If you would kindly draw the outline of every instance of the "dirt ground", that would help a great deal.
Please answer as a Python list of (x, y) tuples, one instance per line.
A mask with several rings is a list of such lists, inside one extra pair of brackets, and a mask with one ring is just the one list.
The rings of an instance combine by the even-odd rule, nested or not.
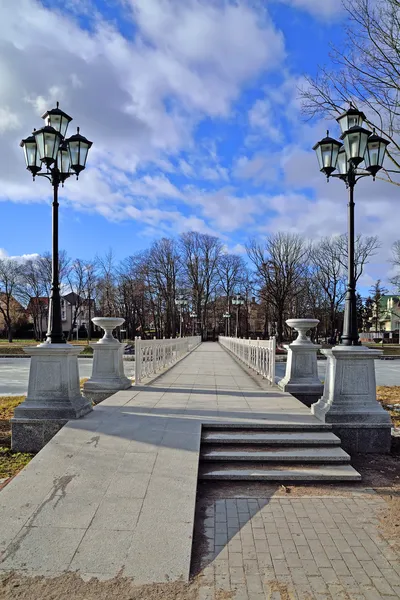
[(177, 582), (139, 586), (135, 586), (134, 582), (130, 579), (119, 577), (106, 581), (100, 581), (93, 578), (86, 582), (78, 575), (73, 572), (53, 578), (46, 578), (41, 576), (33, 577), (23, 577), (13, 574), (5, 576), (0, 576), (0, 600), (197, 600), (199, 587), (197, 579), (188, 584)]

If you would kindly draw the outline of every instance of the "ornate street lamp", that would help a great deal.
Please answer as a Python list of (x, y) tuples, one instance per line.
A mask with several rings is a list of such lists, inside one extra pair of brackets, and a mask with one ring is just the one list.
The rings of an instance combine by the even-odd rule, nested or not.
[[(49, 314), (48, 330), (46, 336), (46, 342), (50, 344), (64, 344), (66, 341), (63, 334), (62, 327), (59, 274), (58, 239), (58, 191), (59, 185), (64, 183), (67, 178), (74, 174), (78, 177), (81, 171), (85, 168), (88, 151), (92, 143), (78, 133), (67, 139), (65, 138), (68, 126), (72, 118), (60, 109), (58, 101), (56, 108), (45, 112), (42, 117), (47, 124), (42, 128), (33, 131), (32, 135), (22, 140), (20, 144), (24, 151), (27, 168), (33, 175), (33, 180), (37, 176), (45, 177), (50, 181), (53, 187), (53, 202), (52, 206), (53, 220), (52, 261), (52, 279)], [(44, 167), (46, 171), (40, 173)]]
[(227, 337), (229, 334), (229, 326), (231, 315), (229, 312), (225, 312), (223, 315), (223, 319), (225, 319), (226, 326), (225, 328)]
[(197, 314), (195, 312), (191, 312), (190, 315), (191, 320), (192, 318), (192, 334), (194, 337), (195, 333), (195, 325), (197, 317)]
[(186, 300), (181, 296), (176, 299), (175, 300), (175, 304), (179, 307), (180, 317), (180, 337), (182, 337), (182, 325), (183, 317), (182, 313), (184, 306), (186, 306), (188, 305), (188, 301)]
[[(348, 219), (348, 281), (345, 301), (344, 324), (341, 345), (348, 346), (359, 346), (359, 340), (357, 324), (356, 296), (354, 230), (354, 186), (361, 178), (372, 175), (374, 180), (377, 173), (382, 167), (388, 141), (363, 127), (365, 115), (352, 106), (348, 110), (343, 113), (336, 119), (341, 127), (343, 144), (328, 136), (316, 144), (313, 148), (316, 152), (320, 169), (327, 177), (337, 177), (343, 180), (349, 190)], [(364, 160), (365, 168), (357, 168)], [(333, 174), (337, 167), (339, 173)]]
[(244, 304), (244, 301), (238, 293), (232, 300), (232, 304), (236, 306), (236, 327), (235, 336), (237, 339), (238, 335), (238, 331), (239, 311), (239, 307)]

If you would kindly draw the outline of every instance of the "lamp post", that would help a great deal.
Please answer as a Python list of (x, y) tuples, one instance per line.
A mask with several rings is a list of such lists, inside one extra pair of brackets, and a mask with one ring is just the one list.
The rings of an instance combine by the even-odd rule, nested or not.
[(188, 305), (188, 301), (186, 300), (181, 296), (175, 300), (175, 304), (179, 307), (180, 321), (180, 337), (182, 337), (182, 323), (183, 317), (182, 315), (183, 307)]
[(226, 334), (228, 337), (229, 325), (229, 319), (231, 318), (231, 314), (227, 312), (223, 314), (223, 319), (224, 317), (226, 325), (225, 328)]
[(38, 452), (57, 432), (68, 420), (80, 418), (92, 410), (92, 406), (88, 399), (82, 396), (79, 383), (79, 373), (77, 357), (83, 348), (66, 343), (62, 329), (62, 322), (59, 275), (58, 229), (58, 189), (72, 174), (78, 176), (85, 168), (88, 151), (92, 143), (79, 133), (79, 127), (76, 134), (66, 139), (67, 128), (72, 118), (60, 109), (58, 102), (55, 108), (44, 113), (45, 127), (33, 131), (32, 135), (22, 140), (20, 144), (24, 151), (27, 168), (34, 178), (38, 176), (48, 178), (53, 188), (52, 219), (52, 276), (48, 326), (45, 342), (37, 346), (24, 348), (24, 352), (31, 356), (27, 398), (15, 409), (12, 421), (12, 450), (22, 452)]
[(197, 318), (197, 314), (195, 312), (191, 312), (190, 315), (190, 316), (192, 320), (192, 336), (196, 335), (195, 334), (195, 323)]
[[(342, 338), (340, 344), (346, 346), (359, 346), (359, 340), (357, 322), (356, 295), (355, 260), (354, 209), (354, 189), (357, 182), (362, 178), (373, 175), (374, 180), (377, 173), (382, 167), (388, 141), (363, 127), (365, 115), (352, 106), (337, 118), (341, 128), (343, 143), (329, 137), (329, 131), (326, 137), (312, 147), (316, 152), (321, 172), (327, 176), (340, 178), (345, 184), (349, 191), (348, 216), (348, 280), (345, 301), (344, 321)], [(363, 161), (364, 168), (358, 168)], [(339, 172), (334, 174), (337, 167)]]
[[(45, 112), (42, 117), (47, 124), (42, 128), (33, 131), (32, 135), (22, 140), (20, 144), (24, 151), (27, 168), (32, 174), (34, 180), (36, 176), (48, 178), (53, 188), (52, 218), (53, 222), (52, 241), (52, 278), (49, 311), (48, 330), (46, 336), (46, 343), (55, 344), (66, 344), (62, 329), (59, 269), (58, 234), (59, 230), (58, 219), (58, 192), (60, 184), (64, 184), (67, 178), (75, 174), (78, 178), (80, 173), (85, 169), (88, 150), (93, 144), (80, 134), (78, 128), (76, 134), (67, 139), (66, 134), (68, 126), (72, 118), (60, 109), (58, 101), (56, 108)], [(42, 168), (47, 170), (41, 173)]]
[[(359, 343), (357, 321), (356, 298), (354, 217), (354, 189), (357, 182), (363, 177), (370, 176), (374, 178), (382, 167), (388, 141), (363, 127), (365, 114), (351, 106), (337, 118), (342, 132), (340, 142), (328, 136), (314, 146), (321, 171), (328, 177), (338, 177), (344, 182), (349, 191), (348, 214), (348, 270), (343, 332), (340, 344), (330, 349), (320, 350), (327, 358), (326, 376), (322, 398), (311, 407), (311, 412), (322, 421), (331, 424), (333, 432), (341, 438), (343, 449), (350, 453), (388, 453), (391, 442), (391, 421), (390, 416), (377, 401), (376, 392), (375, 359), (381, 355), (382, 351), (369, 349)], [(339, 173), (333, 174), (337, 167)]]
[(239, 307), (244, 304), (244, 301), (238, 293), (232, 300), (232, 304), (236, 306), (236, 325), (235, 336), (237, 339), (238, 335), (238, 331), (239, 311)]

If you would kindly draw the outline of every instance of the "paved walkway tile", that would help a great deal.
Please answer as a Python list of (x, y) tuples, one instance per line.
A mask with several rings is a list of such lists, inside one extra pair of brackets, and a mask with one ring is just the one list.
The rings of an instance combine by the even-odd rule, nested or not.
[(204, 529), (195, 542), (204, 534), (207, 544), (200, 570), (203, 585), (210, 598), (218, 598), (223, 589), (233, 599), (262, 600), (373, 600), (400, 598), (400, 558), (378, 529), (380, 511), (386, 507), (386, 502), (376, 494), (357, 494), (342, 497), (254, 498), (219, 499), (208, 504), (204, 522)]

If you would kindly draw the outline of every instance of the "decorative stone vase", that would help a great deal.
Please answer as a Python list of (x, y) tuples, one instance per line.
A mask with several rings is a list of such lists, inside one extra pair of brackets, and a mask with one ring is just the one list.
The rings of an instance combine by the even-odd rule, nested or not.
[(45, 342), (37, 346), (23, 348), (24, 352), (31, 357), (27, 398), (15, 410), (11, 420), (12, 432), (12, 450), (20, 452), (39, 452), (44, 446), (68, 420), (80, 418), (92, 410), (92, 406), (88, 399), (81, 395), (77, 357), (84, 348), (68, 344), (50, 344)]
[(92, 319), (93, 324), (102, 328), (105, 332), (103, 338), (96, 343), (100, 344), (119, 344), (119, 342), (113, 335), (113, 331), (124, 323), (125, 319), (116, 317), (96, 317)]
[(331, 424), (334, 433), (340, 437), (343, 449), (350, 453), (386, 453), (390, 451), (391, 441), (391, 421), (390, 416), (377, 401), (376, 396), (375, 360), (382, 354), (382, 350), (373, 350), (363, 346), (343, 346), (339, 345), (321, 352), (327, 356), (327, 365), (323, 397), (317, 403), (312, 406), (311, 412), (322, 421)]
[(130, 380), (124, 375), (123, 358), (123, 352), (126, 345), (119, 342), (112, 334), (113, 330), (124, 323), (124, 318), (104, 317), (96, 317), (91, 320), (96, 326), (100, 326), (105, 332), (104, 336), (96, 343), (90, 344), (94, 352), (92, 374), (90, 379), (83, 386), (85, 396), (95, 403), (98, 403), (120, 390), (128, 389), (132, 384)]
[(295, 319), (288, 319), (286, 322), (288, 326), (294, 329), (298, 332), (298, 336), (294, 342), (290, 346), (295, 345), (312, 344), (311, 340), (307, 337), (306, 333), (318, 325), (319, 321), (318, 319), (307, 319), (297, 318)]
[(278, 386), (284, 391), (290, 393), (307, 406), (310, 406), (317, 401), (322, 396), (323, 390), (323, 385), (318, 377), (317, 360), (317, 352), (321, 346), (312, 343), (310, 339), (306, 336), (307, 331), (317, 326), (320, 321), (316, 319), (290, 319), (286, 321), (288, 326), (294, 328), (299, 334), (296, 340), (289, 345), (284, 346), (288, 352), (286, 367), (286, 372), (284, 378), (278, 382)]

